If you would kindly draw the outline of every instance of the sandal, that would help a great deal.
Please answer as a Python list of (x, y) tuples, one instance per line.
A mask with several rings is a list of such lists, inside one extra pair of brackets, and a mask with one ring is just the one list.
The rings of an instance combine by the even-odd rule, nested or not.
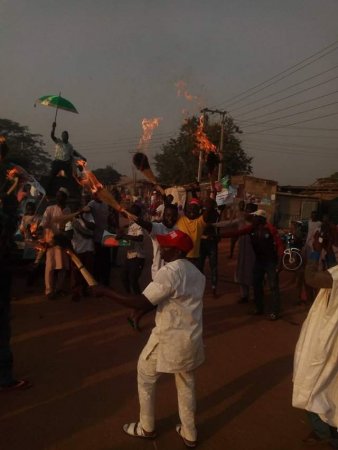
[(193, 448), (197, 446), (197, 441), (191, 441), (183, 437), (182, 432), (181, 434), (182, 425), (180, 424), (179, 423), (176, 427), (176, 431), (183, 441), (186, 447)]
[(139, 422), (135, 422), (137, 423), (133, 423), (125, 424), (123, 427), (123, 431), (130, 436), (135, 437), (137, 437), (147, 439), (154, 439), (156, 436), (156, 431), (148, 432), (144, 430)]
[(33, 386), (32, 385), (28, 380), (24, 379), (19, 379), (21, 380), (15, 380), (9, 384), (8, 385), (0, 386), (0, 392), (9, 392), (19, 390), (24, 390), (29, 388)]

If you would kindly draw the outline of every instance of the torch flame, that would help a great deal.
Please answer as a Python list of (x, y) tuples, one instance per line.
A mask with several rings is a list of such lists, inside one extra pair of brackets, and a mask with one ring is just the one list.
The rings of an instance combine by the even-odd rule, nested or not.
[(77, 182), (82, 186), (88, 189), (92, 194), (96, 193), (97, 197), (103, 202), (107, 204), (119, 212), (124, 211), (128, 218), (131, 218), (132, 220), (136, 220), (136, 217), (124, 210), (121, 206), (115, 199), (111, 193), (102, 185), (96, 177), (91, 171), (87, 169), (86, 165), (86, 161), (82, 160), (77, 160), (76, 163), (79, 168), (81, 168), (81, 174), (76, 177)]
[(139, 143), (138, 147), (146, 149), (149, 145), (151, 139), (155, 128), (159, 126), (159, 124), (162, 119), (163, 118), (157, 117), (153, 118), (147, 119), (145, 118), (142, 120), (142, 124), (143, 134), (139, 142)]
[(16, 167), (12, 167), (14, 168), (8, 170), (6, 175), (7, 179), (11, 180), (18, 176), (19, 174), (19, 172), (17, 168)]
[(191, 102), (195, 102), (198, 106), (200, 108), (204, 102), (202, 98), (198, 96), (193, 95), (189, 93), (187, 88), (187, 84), (184, 80), (180, 80), (175, 83), (175, 86), (177, 90), (177, 96), (180, 97), (184, 97), (187, 101)]
[(198, 100), (198, 96), (194, 96), (188, 92), (187, 88), (187, 84), (185, 81), (181, 80), (180, 80), (174, 84), (177, 90), (177, 95), (178, 97), (182, 96), (187, 100), (189, 101)]
[(103, 188), (103, 186), (92, 172), (86, 168), (86, 161), (82, 160), (77, 160), (76, 163), (78, 167), (82, 169), (81, 174), (80, 176), (76, 178), (79, 184), (94, 193), (98, 192), (99, 190)]
[(38, 228), (38, 223), (36, 222), (32, 222), (30, 225), (30, 232), (32, 235), (35, 234)]
[(6, 142), (6, 137), (2, 135), (0, 135), (0, 144), (2, 144)]
[(216, 146), (210, 141), (203, 130), (204, 126), (204, 117), (202, 114), (199, 119), (199, 122), (195, 135), (197, 143), (198, 150), (206, 152), (216, 152), (217, 150)]

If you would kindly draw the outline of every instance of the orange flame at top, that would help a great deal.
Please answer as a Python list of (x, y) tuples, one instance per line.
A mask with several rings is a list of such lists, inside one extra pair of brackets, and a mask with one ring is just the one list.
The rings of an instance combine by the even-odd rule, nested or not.
[(2, 144), (6, 142), (6, 137), (2, 135), (0, 135), (0, 144)]
[(11, 180), (18, 176), (19, 176), (19, 172), (17, 168), (16, 167), (12, 167), (14, 168), (8, 170), (6, 175), (7, 179)]
[(38, 223), (36, 222), (32, 222), (30, 225), (30, 230), (31, 234), (35, 234), (35, 231), (36, 233), (38, 227)]
[(187, 88), (187, 84), (185, 81), (181, 80), (180, 80), (174, 84), (177, 89), (177, 96), (183, 96), (186, 100), (191, 101), (197, 101), (200, 99), (196, 96), (194, 96), (188, 92)]
[(148, 146), (152, 137), (155, 128), (159, 126), (160, 121), (163, 118), (157, 117), (149, 119), (143, 118), (142, 123), (143, 134), (139, 142), (139, 143), (138, 147), (146, 149)]
[(107, 204), (119, 212), (123, 212), (134, 221), (136, 217), (128, 214), (115, 199), (112, 194), (103, 186), (92, 172), (86, 168), (86, 161), (82, 160), (77, 160), (76, 163), (78, 167), (82, 169), (80, 175), (76, 176), (76, 178), (79, 184), (84, 187), (91, 191), (92, 194), (96, 194), (99, 199), (103, 202)]
[(204, 117), (202, 114), (199, 119), (199, 122), (195, 135), (197, 142), (198, 150), (208, 152), (216, 152), (217, 150), (216, 146), (210, 141), (203, 130), (204, 126)]
[(82, 160), (78, 160), (77, 159), (76, 164), (79, 168), (82, 168), (81, 175), (80, 175), (76, 178), (78, 182), (81, 186), (85, 187), (91, 191), (93, 193), (97, 192), (98, 191), (103, 188), (103, 186), (98, 180), (94, 174), (89, 170), (86, 169), (86, 161)]

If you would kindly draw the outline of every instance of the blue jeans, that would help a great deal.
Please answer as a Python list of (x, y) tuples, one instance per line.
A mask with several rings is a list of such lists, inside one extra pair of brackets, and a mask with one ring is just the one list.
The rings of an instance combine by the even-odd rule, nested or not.
[(279, 276), (277, 270), (277, 263), (270, 261), (264, 262), (256, 260), (254, 265), (253, 272), (253, 279), (254, 301), (258, 312), (264, 312), (264, 278), (266, 274), (268, 282), (271, 292), (271, 307), (269, 312), (276, 314), (279, 314), (280, 310)]
[(218, 279), (218, 239), (201, 239), (200, 247), (199, 266), (200, 270), (203, 272), (205, 263), (207, 256), (209, 259), (209, 263), (211, 275), (211, 279), (212, 287), (216, 287)]
[(13, 369), (13, 358), (10, 346), (11, 329), (10, 328), (10, 295), (12, 279), (11, 273), (2, 268), (0, 272), (0, 386), (4, 386), (10, 384), (13, 380), (12, 367)]

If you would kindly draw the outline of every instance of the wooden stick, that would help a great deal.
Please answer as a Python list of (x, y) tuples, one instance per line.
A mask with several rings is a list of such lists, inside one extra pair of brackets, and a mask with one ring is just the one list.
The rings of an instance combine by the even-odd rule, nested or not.
[(89, 286), (94, 286), (98, 284), (94, 278), (89, 272), (83, 265), (81, 261), (73, 251), (70, 239), (63, 234), (58, 234), (53, 237), (53, 244), (65, 250), (64, 251), (68, 254), (75, 265), (79, 270)]
[(84, 266), (79, 258), (70, 249), (66, 249), (66, 253), (68, 254), (75, 265), (80, 271), (87, 283), (90, 287), (98, 284), (97, 282), (87, 269)]
[(141, 152), (137, 152), (134, 156), (133, 159), (133, 163), (137, 170), (141, 171), (141, 172), (149, 181), (155, 185), (156, 190), (158, 190), (161, 194), (164, 197), (165, 193), (163, 189), (158, 183), (158, 181), (150, 167), (148, 159), (146, 155)]

